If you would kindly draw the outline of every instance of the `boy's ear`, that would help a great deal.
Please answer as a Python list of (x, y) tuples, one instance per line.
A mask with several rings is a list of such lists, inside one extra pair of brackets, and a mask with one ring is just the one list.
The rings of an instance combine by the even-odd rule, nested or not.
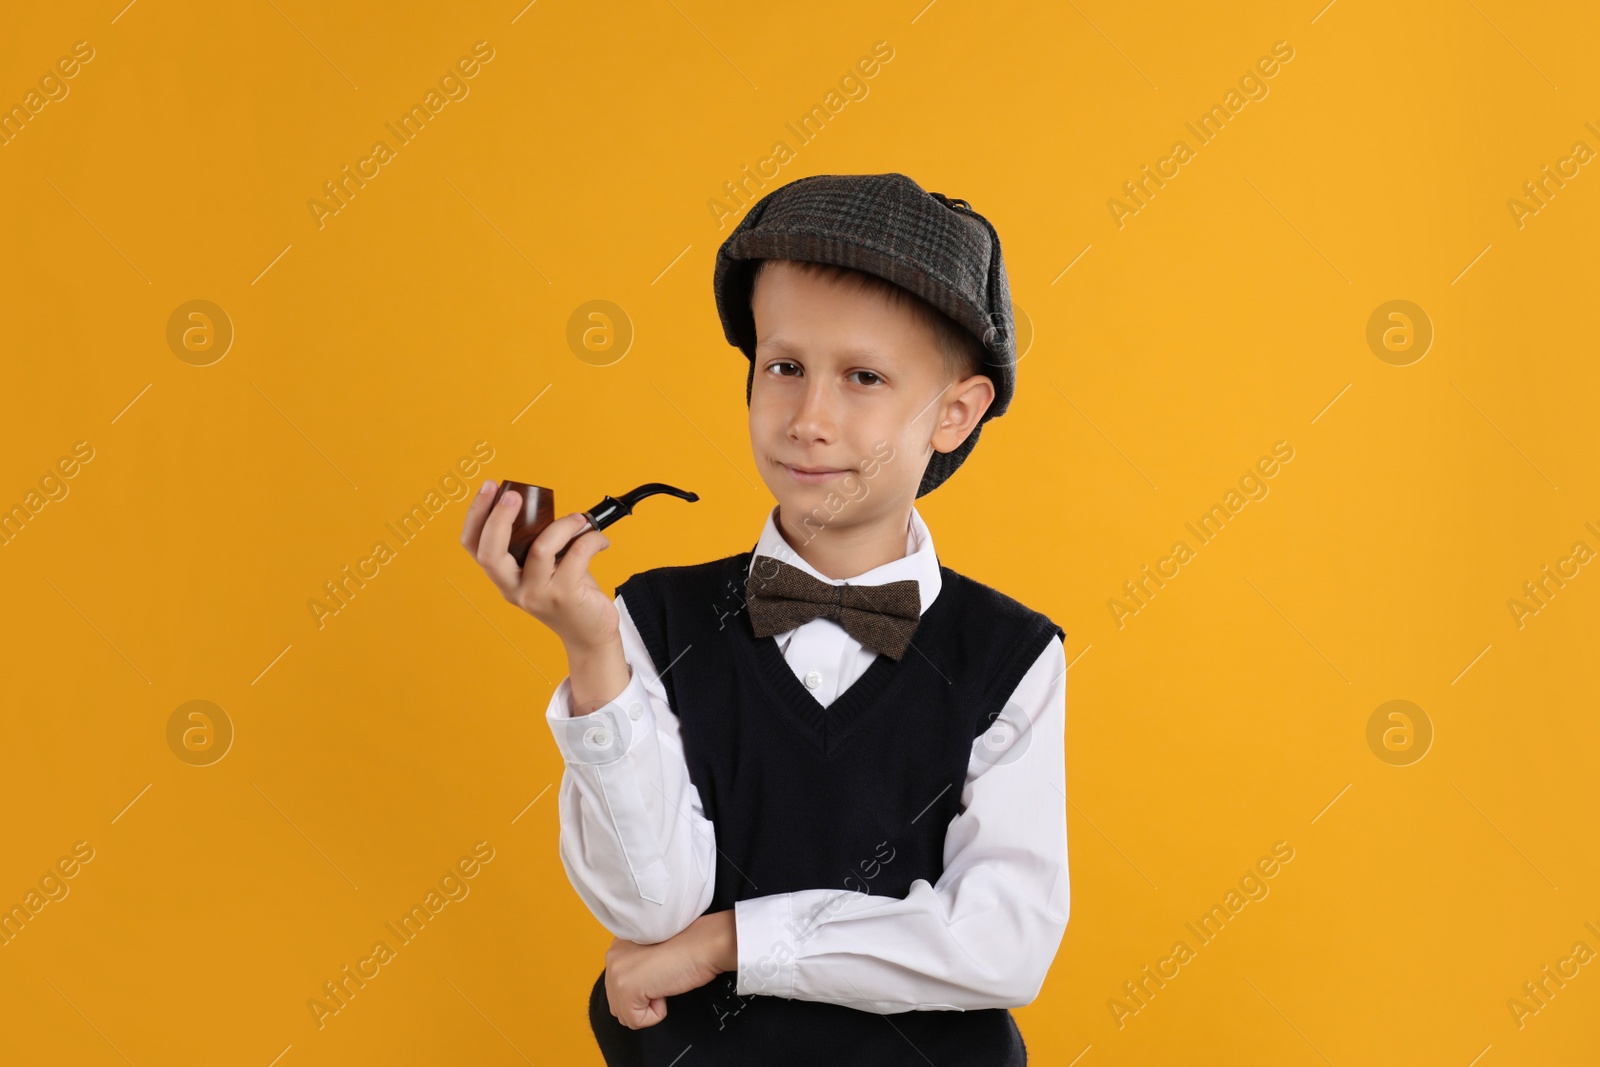
[(967, 438), (996, 398), (992, 380), (986, 374), (977, 374), (948, 386), (936, 427), (930, 442), (937, 452), (947, 453), (960, 446)]

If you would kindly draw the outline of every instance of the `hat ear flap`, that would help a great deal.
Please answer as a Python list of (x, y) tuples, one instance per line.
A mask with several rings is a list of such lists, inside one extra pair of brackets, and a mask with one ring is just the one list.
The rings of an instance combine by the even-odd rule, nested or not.
[(918, 499), (941, 485), (960, 467), (976, 446), (983, 426), (983, 420), (979, 421), (965, 440), (955, 449), (946, 453), (935, 451), (930, 457), (916, 495)]
[[(730, 343), (737, 345), (752, 363), (751, 375), (747, 382), (747, 405), (751, 394), (756, 337), (751, 299), (753, 292), (752, 280), (755, 268), (761, 257), (749, 258), (739, 255), (742, 237), (756, 226), (778, 198), (769, 193), (753, 204), (719, 248), (714, 269), (714, 285), (725, 326), (724, 333)], [(814, 180), (816, 175), (790, 182), (784, 189)]]
[(753, 364), (756, 335), (752, 302), (754, 274), (760, 259), (741, 259), (727, 261), (723, 290), (727, 295), (725, 312), (733, 334), (733, 341)]
[(1005, 403), (991, 407), (979, 422), (984, 422), (1005, 412), (1015, 388), (1017, 358), (1014, 313), (1007, 274), (1004, 266), (998, 233), (986, 217), (978, 216), (988, 230), (991, 238), (991, 253), (988, 275), (988, 317), (992, 323), (981, 340), (986, 351), (985, 361), (992, 368), (991, 377), (998, 375), (1007, 385)]
[(985, 373), (996, 380), (997, 394), (1005, 399), (987, 409), (979, 424), (1004, 413), (1009, 405), (1009, 394), (1015, 389), (1015, 366), (1017, 355), (1015, 344), (1015, 322), (1008, 280), (1004, 266), (999, 235), (989, 218), (974, 210), (966, 200), (947, 196), (941, 192), (929, 191), (929, 195), (951, 211), (982, 223), (989, 235), (990, 254), (987, 275), (987, 305), (983, 313), (987, 324), (979, 339), (984, 351)]

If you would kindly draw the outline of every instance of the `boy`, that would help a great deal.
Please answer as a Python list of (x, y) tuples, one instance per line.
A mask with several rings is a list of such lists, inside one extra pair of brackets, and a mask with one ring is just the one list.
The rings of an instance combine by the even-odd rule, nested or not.
[(590, 997), (590, 1019), (608, 1065), (1024, 1064), (1027, 1053), (1008, 1009), (1035, 999), (1063, 935), (1069, 912), (1063, 754), (1065, 663), (1061, 629), (1045, 616), (940, 564), (914, 501), (946, 480), (976, 444), (981, 424), (1007, 408), (1016, 383), (1010, 297), (997, 234), (965, 202), (926, 192), (906, 175), (819, 175), (791, 182), (757, 202), (719, 250), (713, 283), (726, 337), (750, 359), (747, 398), (753, 459), (776, 502), (753, 549), (699, 565), (659, 567), (633, 576), (608, 600), (586, 568), (610, 540), (596, 530), (581, 534), (558, 566), (552, 555), (585, 526), (577, 513), (557, 519), (534, 543), (521, 574), (506, 551), (516, 496), (489, 516), (490, 480), (469, 509), (462, 540), (506, 596), (561, 636), (571, 669), (546, 713), (567, 766), (559, 794), (562, 862), (576, 891), (615, 939)]

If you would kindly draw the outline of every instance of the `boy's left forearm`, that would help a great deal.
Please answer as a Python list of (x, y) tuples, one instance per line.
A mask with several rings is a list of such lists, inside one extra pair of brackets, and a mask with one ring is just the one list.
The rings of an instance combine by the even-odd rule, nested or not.
[(704, 951), (709, 964), (717, 969), (718, 973), (736, 971), (738, 966), (738, 951), (735, 912), (732, 908), (702, 916), (696, 923), (705, 923), (703, 934), (705, 941)]
[(737, 970), (738, 962), (735, 910), (729, 909), (705, 914), (697, 918), (684, 930), (665, 941), (646, 946), (665, 955), (670, 954), (680, 962), (691, 964), (698, 970), (708, 972), (713, 975)]

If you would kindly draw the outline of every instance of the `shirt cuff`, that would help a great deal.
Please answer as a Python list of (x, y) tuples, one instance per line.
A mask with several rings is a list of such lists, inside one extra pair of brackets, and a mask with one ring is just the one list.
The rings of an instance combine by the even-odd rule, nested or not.
[(546, 712), (546, 718), (563, 758), (568, 764), (603, 765), (618, 761), (630, 753), (641, 738), (649, 736), (655, 725), (650, 700), (639, 671), (632, 671), (628, 684), (616, 698), (587, 715), (576, 716), (572, 714), (570, 675), (563, 679), (553, 694)]
[(734, 906), (736, 930), (738, 965), (735, 993), (740, 996), (761, 994), (792, 998), (794, 990), (795, 962), (799, 949), (799, 933), (791, 912), (791, 893), (781, 893), (736, 901)]

